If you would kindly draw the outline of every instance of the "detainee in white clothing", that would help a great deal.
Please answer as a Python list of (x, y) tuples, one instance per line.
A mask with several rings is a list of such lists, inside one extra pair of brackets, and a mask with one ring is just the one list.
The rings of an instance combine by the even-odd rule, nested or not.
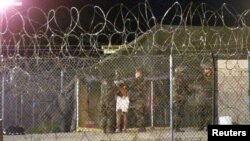
[(124, 96), (123, 97), (117, 96), (116, 103), (116, 111), (121, 110), (122, 112), (126, 112), (127, 113), (128, 112), (129, 104), (129, 98)]

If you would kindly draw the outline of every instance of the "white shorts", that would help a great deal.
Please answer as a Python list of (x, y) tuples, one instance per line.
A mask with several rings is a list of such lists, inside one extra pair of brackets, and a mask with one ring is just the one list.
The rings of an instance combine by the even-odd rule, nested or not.
[(127, 97), (123, 97), (117, 96), (116, 103), (116, 111), (121, 110), (123, 112), (128, 112), (129, 104), (129, 98)]

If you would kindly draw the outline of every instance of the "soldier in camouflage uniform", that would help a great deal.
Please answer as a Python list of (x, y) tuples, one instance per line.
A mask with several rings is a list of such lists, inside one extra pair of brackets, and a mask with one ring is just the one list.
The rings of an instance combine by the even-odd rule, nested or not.
[(181, 126), (184, 114), (184, 110), (187, 97), (190, 93), (188, 87), (184, 78), (184, 67), (177, 67), (175, 70), (175, 72), (173, 80), (173, 114), (174, 130), (177, 132), (184, 132), (184, 130), (181, 130), (180, 127)]
[(147, 87), (146, 82), (143, 76), (143, 70), (141, 69), (136, 69), (135, 75), (135, 79), (133, 80), (129, 86), (129, 90), (130, 100), (131, 107), (132, 107), (136, 108), (134, 109), (135, 115), (137, 120), (136, 125), (138, 128), (138, 132), (142, 132), (146, 131), (145, 126), (144, 119), (145, 121), (145, 99), (146, 91)]
[(102, 116), (101, 122), (101, 126), (105, 134), (106, 133), (113, 133), (115, 130), (115, 116), (116, 118), (115, 111), (115, 103), (116, 105), (115, 96), (117, 88), (116, 87), (112, 82), (112, 81), (107, 78), (103, 78), (101, 86), (101, 96), (100, 100), (101, 112), (101, 118)]
[(208, 124), (211, 124), (212, 114), (212, 66), (209, 64), (205, 64), (203, 67), (203, 74), (201, 75), (197, 78), (196, 98), (197, 109), (198, 121), (198, 129), (199, 131), (204, 130), (205, 126), (206, 128)]

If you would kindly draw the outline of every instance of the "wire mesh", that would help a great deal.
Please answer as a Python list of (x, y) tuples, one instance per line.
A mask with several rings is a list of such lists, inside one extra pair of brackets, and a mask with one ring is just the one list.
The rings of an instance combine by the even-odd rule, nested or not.
[[(0, 41), (1, 67), (0, 71), (1, 109), (1, 115), (6, 134), (23, 134), (25, 129), (25, 136), (4, 136), (4, 140), (140, 140), (207, 140), (207, 134), (206, 130), (207, 124), (249, 124), (248, 65), (248, 38), (249, 30), (247, 22), (249, 10), (236, 14), (226, 3), (218, 10), (214, 10), (204, 3), (196, 7), (191, 4), (184, 9), (177, 1), (166, 11), (163, 17), (159, 18), (155, 17), (147, 2), (138, 4), (134, 9), (129, 9), (123, 5), (116, 5), (105, 12), (101, 7), (89, 5), (85, 6), (80, 9), (73, 7), (69, 8), (63, 6), (53, 9), (48, 12), (36, 7), (32, 7), (23, 12), (14, 9), (10, 12), (1, 14)], [(119, 70), (128, 90), (130, 101), (127, 114), (128, 120), (126, 132), (115, 133), (117, 126), (116, 100), (119, 92), (114, 82), (115, 78), (115, 70)], [(140, 67), (144, 73), (144, 92), (134, 91), (135, 72)], [(208, 65), (211, 72), (209, 78), (203, 74)], [(105, 46), (114, 54), (106, 54), (101, 46)], [(107, 79), (108, 86), (102, 91), (103, 79)], [(115, 46), (122, 47), (114, 51)], [(172, 56), (173, 65), (169, 56)], [(65, 16), (61, 19), (61, 15)], [(105, 97), (106, 93), (109, 97)]]

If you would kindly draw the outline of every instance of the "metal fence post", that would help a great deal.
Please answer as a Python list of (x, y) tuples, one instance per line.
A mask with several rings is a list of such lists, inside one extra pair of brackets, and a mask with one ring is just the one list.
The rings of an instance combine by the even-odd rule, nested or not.
[(217, 57), (214, 56), (214, 54), (212, 54), (213, 68), (213, 74), (212, 74), (213, 76), (212, 81), (213, 79), (212, 84), (212, 123), (214, 126), (217, 122), (217, 118), (218, 114), (217, 113), (218, 106), (217, 101), (217, 83), (218, 85), (217, 76)]
[(32, 127), (35, 127), (35, 108), (36, 104), (34, 95), (32, 95)]
[(3, 128), (2, 121), (4, 120), (0, 119), (0, 141), (3, 141)]
[(153, 129), (154, 125), (154, 83), (155, 82), (151, 81), (151, 92), (150, 105), (151, 111), (150, 109), (151, 113), (151, 126)]
[[(2, 111), (1, 122), (1, 126), (4, 127), (4, 111), (5, 113), (4, 109), (5, 103), (4, 105), (5, 100), (4, 102), (5, 94), (5, 73), (6, 72), (2, 71), (2, 87), (1, 85), (2, 89), (2, 92), (1, 90), (2, 95), (1, 99), (2, 97), (2, 102), (1, 100), (2, 104), (1, 107), (2, 105), (1, 109)], [(4, 60), (3, 55), (1, 55), (1, 62), (3, 66)]]
[(173, 61), (172, 54), (170, 54), (170, 59), (169, 57), (170, 62), (170, 66), (169, 69), (170, 67), (169, 73), (170, 71), (169, 77), (170, 75), (170, 127), (171, 137), (171, 141), (175, 140), (174, 139), (173, 130), (173, 111), (174, 113), (173, 108)]
[(79, 78), (75, 77), (75, 90), (76, 104), (76, 119), (77, 117), (76, 122), (76, 129), (78, 129), (79, 125)]
[(250, 69), (249, 71), (250, 67), (250, 53), (248, 50), (248, 57), (247, 55), (248, 63), (248, 96), (249, 100), (248, 105), (248, 113), (249, 115), (248, 114), (249, 118), (248, 116), (249, 121), (248, 121), (250, 124)]
[(63, 94), (64, 80), (64, 69), (62, 69), (60, 75), (61, 80), (59, 81), (61, 81), (60, 86), (60, 93)]

